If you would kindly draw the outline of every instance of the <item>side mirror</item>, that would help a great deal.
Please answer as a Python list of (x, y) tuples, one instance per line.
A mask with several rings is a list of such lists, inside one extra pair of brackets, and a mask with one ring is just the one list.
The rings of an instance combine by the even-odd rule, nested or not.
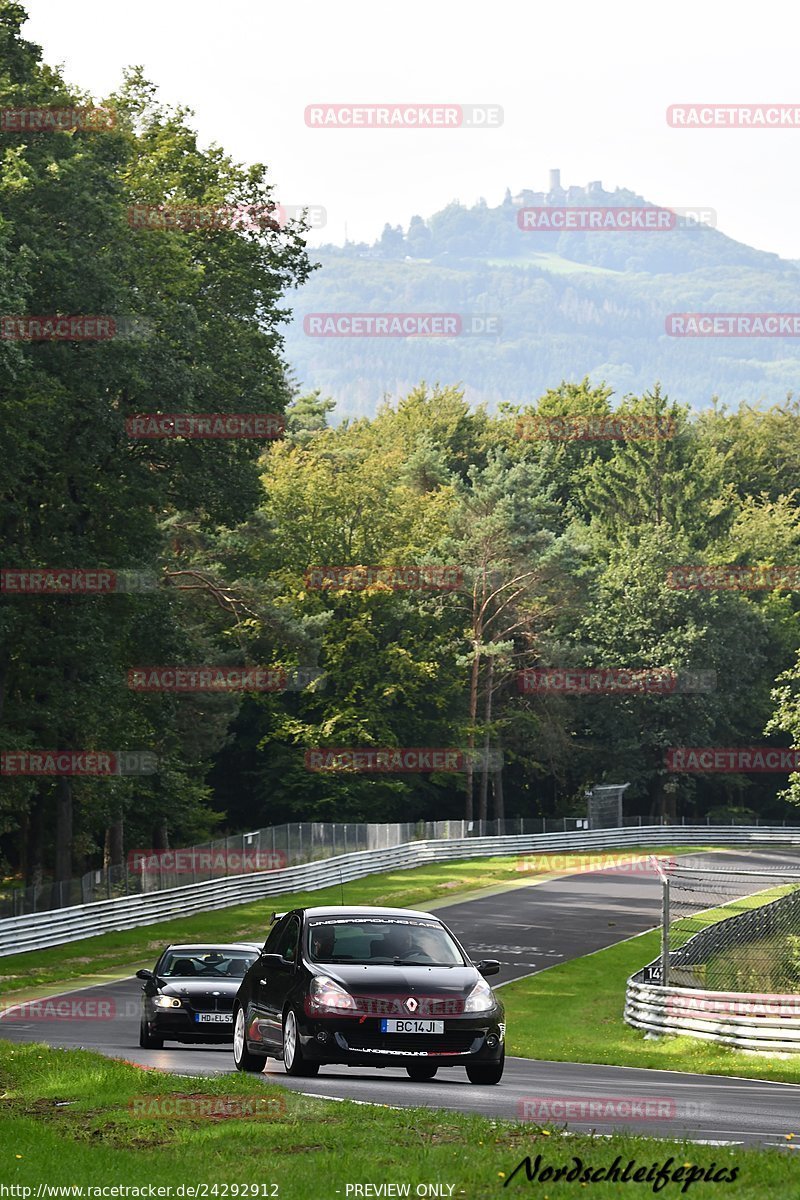
[(479, 972), (483, 977), (499, 974), (501, 965), (499, 961), (494, 959), (481, 960), (476, 966)]
[(262, 953), (260, 963), (265, 966), (273, 967), (277, 967), (285, 964), (285, 961), (281, 955), (276, 953)]
[(136, 972), (136, 978), (143, 980), (149, 980), (153, 979), (153, 971), (146, 969), (141, 969)]

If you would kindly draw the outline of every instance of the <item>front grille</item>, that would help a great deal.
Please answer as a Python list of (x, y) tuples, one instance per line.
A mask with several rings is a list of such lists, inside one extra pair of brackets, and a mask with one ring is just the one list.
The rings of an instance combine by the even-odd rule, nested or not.
[(215, 996), (208, 994), (206, 995), (193, 995), (187, 998), (191, 1007), (194, 1011), (203, 1012), (232, 1012), (234, 996), (230, 995), (223, 995)]
[(467, 1053), (474, 1049), (482, 1039), (482, 1032), (477, 1030), (461, 1031), (451, 1031), (436, 1035), (404, 1034), (386, 1034), (379, 1031), (360, 1030), (340, 1036), (350, 1051), (409, 1053)]

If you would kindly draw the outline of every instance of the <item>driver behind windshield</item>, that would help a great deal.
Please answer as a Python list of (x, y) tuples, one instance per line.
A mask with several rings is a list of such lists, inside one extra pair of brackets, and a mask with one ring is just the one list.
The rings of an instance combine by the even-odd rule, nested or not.
[(417, 942), (413, 930), (408, 925), (402, 925), (387, 931), (384, 937), (386, 952), (389, 957), (405, 960), (418, 956), (429, 957), (426, 952)]
[(335, 931), (331, 926), (321, 925), (313, 928), (311, 935), (311, 957), (316, 961), (329, 961), (333, 955), (335, 939)]

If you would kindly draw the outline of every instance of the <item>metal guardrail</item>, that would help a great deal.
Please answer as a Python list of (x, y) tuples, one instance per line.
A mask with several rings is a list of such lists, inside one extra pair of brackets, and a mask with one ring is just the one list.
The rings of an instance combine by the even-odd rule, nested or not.
[[(178, 917), (234, 906), (267, 897), (321, 889), (392, 869), (406, 869), (427, 863), (501, 855), (589, 852), (605, 848), (643, 847), (655, 849), (664, 845), (708, 844), (710, 831), (708, 826), (668, 826), (658, 825), (585, 832), (512, 835), (443, 840), (420, 840), (381, 850), (361, 851), (267, 872), (238, 875), (180, 887), (0, 920), (0, 957), (89, 938), (105, 932), (135, 928)], [(779, 844), (800, 845), (800, 830), (736, 827), (713, 827), (714, 845)]]
[(800, 1054), (800, 995), (766, 995), (720, 992), (645, 984), (634, 975), (628, 980), (624, 1016), (626, 1022), (636, 1028), (658, 1034), (688, 1035), (695, 1038), (714, 1041), (747, 1050), (788, 1052)]
[[(125, 862), (92, 869), (79, 877), (57, 881), (45, 880), (23, 887), (10, 887), (0, 898), (0, 919), (163, 890), (251, 872), (280, 869), (345, 854), (389, 848), (419, 840), (516, 835), (570, 831), (605, 827), (591, 824), (587, 817), (511, 818), (501, 821), (472, 821), (456, 820), (386, 823), (293, 822), (285, 825), (265, 827), (192, 846), (167, 849), (131, 849)], [(626, 824), (642, 825), (642, 818), (630, 817)]]
[[(45, 879), (25, 887), (11, 886), (0, 892), (0, 920), (155, 891), (160, 891), (235, 875), (283, 868), (350, 853), (391, 848), (413, 841), (555, 833), (649, 826), (656, 823), (635, 814), (620, 822), (616, 810), (614, 820), (604, 821), (584, 817), (518, 817), (499, 821), (455, 820), (379, 823), (298, 822), (261, 828), (192, 846), (167, 849), (131, 849), (125, 862), (96, 867), (79, 877), (57, 881)], [(757, 817), (754, 821), (718, 822), (722, 826), (759, 827), (762, 823)], [(706, 828), (717, 825), (706, 816)], [(778, 825), (765, 822), (763, 827), (775, 829)]]

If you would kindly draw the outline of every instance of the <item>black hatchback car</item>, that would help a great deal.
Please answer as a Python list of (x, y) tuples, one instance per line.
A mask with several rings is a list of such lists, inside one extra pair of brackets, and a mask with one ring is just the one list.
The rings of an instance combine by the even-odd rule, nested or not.
[(164, 950), (153, 970), (137, 970), (137, 978), (143, 980), (140, 1034), (140, 1047), (160, 1050), (165, 1040), (195, 1043), (231, 1042), (233, 1026), (232, 1010), (234, 998), (249, 967), (259, 956), (259, 947), (251, 944), (226, 945), (171, 945)]
[(404, 1068), (414, 1081), (431, 1080), (440, 1067), (464, 1066), (471, 1083), (498, 1084), (504, 1071), (505, 1011), (483, 977), (500, 971), (496, 959), (473, 963), (449, 929), (432, 914), (402, 909), (339, 906), (301, 909), (277, 915), (262, 952), (245, 975), (234, 1002), (234, 1062), (240, 1071), (262, 1071), (268, 1057), (282, 1058), (288, 1075), (311, 1076), (324, 1064)]

